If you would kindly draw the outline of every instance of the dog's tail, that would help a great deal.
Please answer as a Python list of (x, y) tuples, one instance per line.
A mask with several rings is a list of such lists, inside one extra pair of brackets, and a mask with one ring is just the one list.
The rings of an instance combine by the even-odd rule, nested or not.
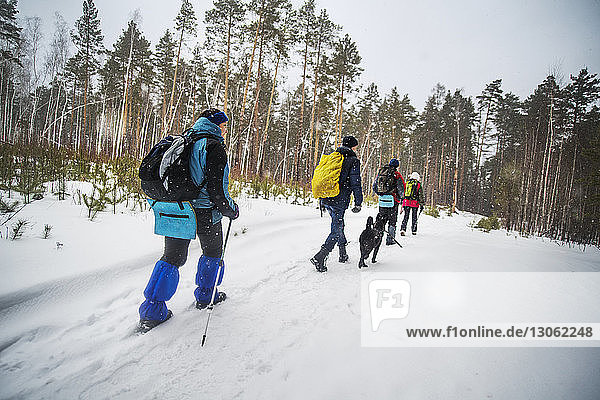
[(370, 215), (367, 219), (367, 221), (366, 228), (369, 229), (373, 229), (373, 217), (371, 216)]

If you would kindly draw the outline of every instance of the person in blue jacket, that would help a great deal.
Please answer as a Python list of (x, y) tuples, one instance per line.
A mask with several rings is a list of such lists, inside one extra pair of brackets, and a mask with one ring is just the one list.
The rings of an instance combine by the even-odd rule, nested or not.
[(360, 170), (360, 162), (353, 149), (359, 144), (356, 138), (352, 136), (347, 136), (342, 139), (342, 146), (335, 150), (344, 156), (339, 182), (340, 192), (336, 197), (325, 198), (321, 199), (321, 205), (331, 215), (331, 230), (319, 252), (312, 257), (310, 261), (316, 268), (317, 272), (326, 272), (327, 268), (325, 264), (329, 254), (337, 243), (339, 250), (339, 262), (345, 263), (349, 259), (346, 249), (347, 241), (344, 232), (344, 215), (350, 204), (350, 197), (353, 193), (355, 206), (352, 208), (352, 212), (356, 213), (360, 212), (363, 199)]
[[(210, 303), (222, 256), (223, 238), (221, 220), (223, 216), (235, 220), (239, 215), (239, 208), (228, 193), (229, 169), (222, 132), (226, 129), (228, 118), (225, 113), (217, 109), (208, 109), (203, 112), (200, 117), (186, 134), (196, 134), (202, 137), (195, 142), (190, 159), (190, 171), (195, 184), (203, 187), (197, 199), (191, 201), (196, 219), (196, 231), (203, 253), (198, 262), (197, 267), (195, 296), (197, 309), (206, 308)], [(165, 236), (164, 254), (156, 264), (144, 292), (145, 300), (139, 308), (140, 322), (139, 329), (143, 332), (153, 328), (171, 317), (172, 313), (165, 304), (175, 293), (180, 278), (178, 268), (184, 265), (187, 259), (189, 245), (191, 240)], [(215, 292), (214, 303), (222, 302), (226, 297), (225, 292)], [(223, 280), (223, 266), (217, 285)]]

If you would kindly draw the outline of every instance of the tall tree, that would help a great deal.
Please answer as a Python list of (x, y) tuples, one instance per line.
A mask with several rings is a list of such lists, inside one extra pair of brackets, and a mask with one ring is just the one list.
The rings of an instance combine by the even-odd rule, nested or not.
[[(110, 98), (121, 98), (120, 128), (117, 133), (113, 149), (115, 155), (120, 153), (121, 141), (127, 137), (129, 123), (133, 116), (133, 111), (140, 115), (143, 109), (142, 102), (142, 89), (144, 84), (148, 91), (153, 73), (151, 59), (150, 43), (146, 40), (139, 30), (136, 22), (131, 20), (113, 46), (113, 50), (107, 52), (108, 57), (104, 67), (100, 70), (103, 92)], [(131, 143), (137, 151), (139, 143)], [(141, 122), (138, 118), (137, 130), (139, 131)]]
[(230, 58), (232, 46), (232, 36), (237, 37), (241, 37), (239, 29), (245, 17), (245, 8), (243, 3), (239, 0), (218, 0), (213, 2), (213, 8), (206, 11), (205, 17), (207, 44), (209, 49), (221, 53), (225, 48), (224, 83), (224, 88), (223, 109), (226, 114), (228, 110), (229, 86), (230, 64)]
[(21, 39), (20, 34), (22, 29), (18, 26), (17, 19), (18, 10), (17, 7), (17, 0), (0, 0), (0, 60), (4, 64), (5, 61), (18, 61), (17, 48)]
[[(335, 25), (330, 19), (325, 9), (322, 9), (316, 21), (318, 27), (315, 40), (316, 42), (316, 50), (313, 75), (314, 80), (313, 93), (313, 100), (311, 110), (309, 129), (309, 151), (313, 143), (313, 134), (314, 136), (314, 153), (312, 164), (307, 163), (307, 178), (312, 171), (310, 167), (314, 167), (318, 161), (319, 143), (319, 137), (316, 124), (318, 110), (317, 110), (319, 86), (323, 84), (319, 78), (323, 75), (322, 68), (322, 64), (328, 64), (322, 62), (322, 54), (324, 50), (332, 45), (336, 34), (340, 27)], [(309, 154), (308, 160), (311, 159)]]
[(166, 123), (168, 119), (169, 95), (169, 90), (173, 85), (173, 79), (175, 67), (175, 49), (177, 45), (170, 31), (167, 29), (157, 44), (155, 49), (153, 62), (156, 72), (157, 85), (160, 92), (161, 119), (162, 123), (162, 129), (163, 133), (168, 130)]
[(169, 104), (166, 115), (166, 119), (164, 122), (164, 126), (165, 132), (170, 131), (175, 116), (175, 112), (173, 109), (173, 104), (176, 86), (178, 69), (180, 61), (181, 51), (185, 33), (195, 34), (197, 26), (197, 21), (193, 7), (190, 0), (182, 0), (182, 4), (179, 13), (175, 19), (176, 25), (176, 29), (180, 34), (173, 78), (173, 84), (171, 92)]
[(83, 121), (80, 150), (83, 152), (86, 147), (86, 142), (88, 133), (87, 114), (87, 104), (91, 78), (96, 72), (99, 67), (99, 56), (103, 50), (103, 37), (100, 27), (100, 21), (96, 7), (93, 0), (84, 0), (82, 6), (83, 12), (81, 17), (75, 22), (75, 29), (71, 33), (73, 42), (77, 48), (77, 52), (69, 62), (71, 71), (77, 81), (83, 82)]
[(335, 51), (332, 60), (333, 67), (335, 72), (338, 76), (339, 80), (339, 91), (336, 126), (336, 143), (340, 142), (343, 120), (343, 107), (345, 91), (350, 89), (353, 82), (359, 76), (363, 69), (359, 65), (361, 60), (356, 43), (351, 40), (350, 36), (347, 33), (343, 38), (338, 41), (335, 46)]
[(278, 21), (277, 32), (277, 38), (275, 43), (276, 55), (276, 61), (272, 87), (266, 114), (265, 128), (262, 134), (256, 168), (256, 173), (261, 174), (262, 158), (266, 141), (268, 137), (272, 106), (275, 93), (277, 78), (282, 58), (287, 60), (289, 49), (296, 40), (297, 28), (295, 25), (295, 12), (290, 8), (284, 8), (282, 18)]
[(304, 116), (306, 92), (307, 67), (309, 59), (309, 50), (314, 45), (316, 25), (317, 22), (315, 14), (315, 0), (306, 0), (300, 9), (298, 13), (299, 36), (304, 43), (303, 56), (303, 68), (301, 92), (301, 97), (300, 120), (298, 128), (297, 141), (296, 147), (299, 148), (299, 141), (304, 138)]

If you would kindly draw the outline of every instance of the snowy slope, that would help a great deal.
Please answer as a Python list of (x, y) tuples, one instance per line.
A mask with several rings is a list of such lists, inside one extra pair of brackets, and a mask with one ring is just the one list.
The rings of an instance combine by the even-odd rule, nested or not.
[[(392, 398), (517, 399), (595, 399), (600, 391), (600, 350), (588, 348), (519, 348), (377, 349), (360, 347), (360, 274), (356, 266), (358, 255), (358, 238), (367, 216), (376, 214), (374, 208), (347, 215), (346, 231), (352, 263), (338, 264), (336, 250), (328, 260), (329, 273), (317, 274), (307, 259), (318, 250), (329, 229), (328, 218), (320, 219), (318, 210), (273, 201), (241, 199), (241, 217), (234, 222), (227, 251), (224, 289), (230, 298), (214, 310), (206, 346), (200, 347), (206, 314), (193, 308), (195, 264), (201, 252), (196, 242), (192, 245), (187, 264), (182, 268), (179, 289), (169, 304), (175, 316), (166, 324), (143, 336), (132, 335), (147, 278), (162, 250), (162, 239), (152, 234), (152, 216), (148, 213), (100, 214), (95, 222), (86, 221), (84, 209), (69, 202), (44, 199), (27, 206), (19, 215), (37, 223), (21, 241), (0, 240), (0, 398), (180, 399), (184, 398), (243, 399), (388, 399)], [(482, 233), (467, 226), (477, 217), (463, 212), (459, 216), (436, 219), (423, 215), (419, 224), (419, 236), (403, 238), (404, 248), (382, 246), (378, 263), (371, 269), (420, 271), (600, 271), (600, 251), (590, 247), (584, 252), (536, 238), (517, 238), (502, 231)], [(51, 239), (42, 240), (38, 233), (46, 222), (54, 226)]]

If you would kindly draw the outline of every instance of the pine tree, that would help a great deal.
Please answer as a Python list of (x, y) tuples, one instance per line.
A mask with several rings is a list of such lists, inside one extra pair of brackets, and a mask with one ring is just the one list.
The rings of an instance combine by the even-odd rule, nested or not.
[(224, 88), (223, 109), (226, 114), (228, 110), (229, 86), (230, 64), (232, 45), (232, 37), (240, 37), (240, 28), (245, 16), (246, 11), (243, 3), (239, 0), (218, 0), (213, 3), (213, 8), (206, 11), (205, 16), (207, 47), (214, 52), (221, 53), (225, 50), (224, 81)]
[(156, 71), (157, 86), (160, 92), (161, 119), (162, 123), (162, 132), (164, 133), (167, 129), (166, 122), (168, 118), (169, 92), (173, 85), (173, 79), (175, 67), (175, 49), (177, 45), (168, 29), (167, 29), (164, 35), (160, 38), (155, 50), (153, 63)]
[(266, 118), (265, 127), (262, 135), (256, 167), (256, 173), (261, 175), (262, 158), (266, 141), (269, 136), (269, 128), (271, 113), (275, 92), (278, 74), (282, 58), (287, 60), (289, 50), (296, 41), (297, 29), (294, 11), (289, 6), (283, 9), (282, 16), (277, 25), (277, 37), (275, 42), (276, 58), (275, 69), (273, 78), (273, 82), (266, 114)]
[[(149, 89), (152, 79), (153, 71), (150, 61), (151, 57), (150, 44), (144, 37), (139, 30), (136, 23), (132, 20), (113, 46), (113, 50), (107, 52), (108, 58), (100, 73), (103, 91), (108, 98), (120, 99), (120, 123), (113, 149), (114, 154), (120, 154), (121, 148), (121, 141), (127, 138), (129, 125), (135, 111), (140, 118), (142, 109), (142, 91), (144, 86)], [(138, 117), (136, 133), (140, 131), (141, 121)], [(139, 143), (137, 143), (133, 150), (139, 148)]]
[(100, 21), (98, 17), (98, 12), (93, 0), (84, 0), (82, 7), (83, 11), (82, 16), (75, 22), (75, 29), (71, 33), (73, 42), (77, 49), (77, 53), (70, 59), (68, 64), (70, 71), (74, 76), (76, 81), (83, 82), (83, 131), (81, 137), (81, 141), (80, 152), (86, 151), (86, 143), (88, 131), (87, 112), (88, 95), (90, 88), (90, 81), (99, 67), (99, 56), (103, 50), (103, 37), (100, 27)]
[(315, 40), (316, 42), (316, 50), (313, 75), (314, 80), (313, 93), (313, 101), (311, 111), (309, 129), (309, 151), (313, 143), (313, 135), (314, 137), (314, 155), (312, 159), (312, 164), (307, 163), (307, 178), (312, 172), (311, 167), (315, 167), (318, 161), (319, 143), (319, 137), (316, 123), (318, 111), (317, 110), (319, 86), (323, 84), (319, 78), (323, 75), (323, 65), (327, 65), (327, 61), (323, 62), (322, 58), (322, 53), (333, 44), (334, 38), (340, 28), (330, 20), (326, 10), (322, 9), (317, 19), (316, 23), (318, 27)]
[(343, 123), (343, 108), (345, 91), (349, 90), (355, 79), (359, 76), (363, 69), (359, 65), (361, 60), (356, 43), (351, 40), (350, 36), (347, 34), (335, 44), (335, 51), (331, 61), (335, 72), (339, 80), (339, 93), (337, 110), (336, 129), (336, 143), (340, 143)]
[(1, 138), (4, 143), (12, 139), (10, 136), (14, 134), (14, 130), (15, 123), (12, 119), (14, 103), (15, 84), (14, 67), (20, 64), (18, 57), (18, 53), (21, 42), (21, 29), (18, 25), (17, 18), (18, 13), (16, 0), (0, 0), (0, 118), (2, 122), (2, 127)]
[(20, 36), (22, 28), (18, 26), (17, 19), (18, 10), (17, 7), (17, 0), (0, 0), (0, 60), (4, 66), (5, 61), (18, 62), (17, 51), (18, 46), (21, 40), (21, 36)]
[[(301, 39), (304, 43), (303, 58), (303, 68), (301, 92), (300, 122), (298, 128), (298, 132), (297, 136), (299, 140), (304, 138), (304, 121), (306, 93), (306, 87), (307, 69), (309, 58), (309, 50), (314, 45), (317, 20), (315, 14), (315, 0), (306, 0), (298, 12), (298, 16), (299, 34)], [(309, 158), (310, 156), (310, 149), (309, 151)]]
[(176, 29), (180, 34), (175, 67), (173, 78), (173, 82), (169, 104), (163, 125), (165, 132), (170, 131), (176, 114), (173, 105), (175, 91), (177, 80), (178, 66), (179, 68), (180, 60), (181, 50), (184, 39), (184, 35), (188, 33), (193, 35), (196, 31), (197, 25), (197, 21), (193, 7), (190, 0), (182, 0), (182, 4), (179, 13), (175, 19), (176, 25)]

